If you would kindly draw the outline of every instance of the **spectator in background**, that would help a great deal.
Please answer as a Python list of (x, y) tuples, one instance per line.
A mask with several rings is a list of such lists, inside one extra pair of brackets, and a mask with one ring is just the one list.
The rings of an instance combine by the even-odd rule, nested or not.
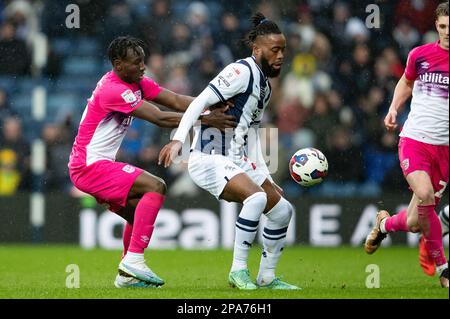
[(30, 74), (31, 58), (27, 47), (24, 41), (17, 38), (16, 35), (16, 31), (14, 25), (10, 22), (5, 22), (0, 27), (0, 75), (14, 75), (18, 76)]
[(414, 28), (421, 34), (423, 34), (427, 31), (434, 28), (434, 23), (435, 18), (434, 13), (435, 13), (435, 9), (440, 2), (437, 0), (398, 0), (395, 12), (395, 23), (397, 24), (401, 21), (406, 19), (412, 23)]
[(327, 138), (327, 147), (323, 149), (329, 162), (333, 163), (332, 168), (329, 170), (327, 178), (320, 190), (323, 195), (340, 197), (353, 196), (359, 191), (359, 186), (364, 178), (364, 171), (362, 155), (362, 151), (357, 145), (353, 144), (353, 140), (351, 132), (343, 126), (337, 126), (328, 131)]
[(183, 23), (176, 23), (173, 27), (170, 38), (171, 40), (170, 53), (179, 52), (187, 52), (191, 50), (192, 41), (193, 39), (191, 31), (187, 24)]
[(163, 55), (161, 53), (153, 52), (147, 57), (145, 75), (149, 77), (154, 79), (157, 83), (165, 83), (167, 75), (168, 69), (167, 71), (167, 66), (165, 64), (165, 59)]
[(297, 18), (295, 22), (291, 24), (289, 29), (291, 34), (297, 34), (301, 39), (300, 47), (299, 48), (301, 52), (307, 52), (310, 50), (317, 33), (316, 29), (313, 22), (313, 17), (310, 10), (309, 6), (305, 5), (299, 5), (297, 12)]
[(116, 37), (122, 35), (129, 35), (136, 36), (137, 31), (135, 32), (136, 28), (134, 24), (134, 18), (132, 14), (131, 10), (128, 4), (125, 0), (115, 0), (107, 12), (104, 25), (104, 30), (101, 37), (103, 45), (102, 47), (106, 48), (111, 41)]
[(0, 87), (0, 127), (4, 118), (5, 119), (9, 117), (13, 117), (18, 115), (11, 107), (8, 99), (8, 95), (7, 91)]
[(339, 1), (334, 4), (333, 9), (333, 16), (332, 20), (328, 25), (327, 34), (331, 40), (334, 48), (336, 52), (345, 52), (350, 44), (346, 35), (346, 28), (348, 20), (350, 17), (350, 9), (347, 3)]
[(22, 132), (21, 121), (15, 117), (9, 117), (3, 120), (2, 130), (2, 134), (0, 137), (0, 167), (2, 176), (0, 178), (2, 182), (2, 193), (5, 195), (13, 195), (19, 189), (27, 189), (30, 184), (30, 148), (28, 142), (23, 139)]
[(420, 35), (417, 30), (413, 27), (412, 23), (407, 19), (402, 19), (395, 28), (392, 33), (394, 39), (399, 46), (401, 55), (403, 59), (407, 59), (406, 58), (408, 54), (411, 49), (419, 44), (420, 39)]
[(38, 32), (40, 28), (38, 16), (38, 11), (40, 11), (41, 7), (38, 1), (14, 0), (9, 3), (5, 8), (4, 13), (5, 17), (15, 26), (17, 38), (24, 41), (31, 47), (33, 39)]
[(320, 94), (316, 95), (312, 110), (312, 114), (311, 115), (306, 122), (305, 126), (312, 130), (315, 134), (315, 140), (316, 142), (315, 147), (321, 150), (325, 150), (327, 146), (327, 137), (329, 134), (329, 130), (334, 126), (335, 126), (338, 120), (336, 114), (331, 110), (327, 99), (325, 95)]
[(69, 117), (62, 123), (49, 123), (44, 126), (42, 133), (42, 140), (46, 143), (47, 159), (46, 171), (44, 177), (46, 189), (50, 191), (59, 190), (64, 190), (68, 192), (70, 191), (72, 185), (69, 177), (67, 163), (67, 157), (71, 150), (74, 136), (73, 131), (73, 126)]
[(150, 53), (159, 52), (163, 54), (168, 54), (172, 49), (172, 44), (168, 35), (171, 34), (174, 26), (174, 22), (172, 15), (171, 6), (169, 0), (153, 0), (147, 14), (138, 22), (139, 38), (143, 39), (152, 52)]
[(43, 74), (47, 77), (51, 79), (55, 79), (59, 77), (62, 71), (62, 63), (63, 61), (61, 56), (55, 52), (55, 51), (50, 43), (49, 43), (48, 47), (47, 58), (47, 62), (44, 68), (43, 69)]
[(192, 65), (191, 72), (190, 80), (192, 87), (192, 94), (195, 96), (201, 93), (205, 87), (209, 82), (216, 74), (217, 66), (215, 59), (212, 55), (208, 55), (203, 58)]
[(187, 8), (185, 20), (189, 28), (193, 38), (194, 42), (200, 41), (202, 37), (212, 35), (212, 32), (210, 24), (210, 12), (207, 6), (203, 2), (199, 1), (192, 2)]
[(372, 75), (371, 54), (370, 49), (368, 45), (364, 43), (357, 43), (353, 50), (352, 70), (353, 88), (350, 90), (354, 96), (355, 95), (364, 94), (368, 92), (372, 84)]
[(233, 60), (246, 55), (247, 48), (241, 40), (244, 38), (245, 34), (241, 27), (240, 22), (234, 14), (230, 12), (225, 12), (221, 18), (221, 27), (219, 31), (214, 33), (214, 42), (221, 43), (227, 46), (231, 52)]

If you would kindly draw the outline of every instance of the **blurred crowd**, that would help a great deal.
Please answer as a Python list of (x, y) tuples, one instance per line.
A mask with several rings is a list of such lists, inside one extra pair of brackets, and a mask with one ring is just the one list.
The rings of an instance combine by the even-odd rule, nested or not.
[[(319, 196), (376, 196), (383, 192), (406, 191), (397, 158), (397, 133), (388, 133), (382, 124), (396, 84), (403, 73), (408, 52), (415, 46), (438, 40), (434, 25), (434, 11), (439, 1), (435, 0), (337, 0), (249, 0), (245, 1), (229, 0), (188, 1), (184, 0), (115, 0), (107, 1), (81, 0), (61, 1), (39, 0), (0, 1), (0, 197), (33, 187), (30, 169), (30, 146), (33, 138), (41, 137), (47, 147), (45, 182), (45, 191), (70, 191), (71, 184), (67, 174), (67, 161), (81, 115), (98, 78), (111, 68), (106, 57), (106, 47), (115, 36), (129, 34), (143, 39), (148, 44), (147, 74), (162, 86), (181, 94), (196, 96), (223, 67), (234, 60), (247, 57), (252, 53), (242, 41), (251, 27), (248, 18), (257, 10), (278, 23), (288, 40), (282, 75), (272, 81), (273, 95), (262, 126), (278, 128), (278, 169), (273, 177), (291, 197), (303, 192)], [(176, 166), (167, 170), (158, 166), (156, 162), (160, 148), (168, 141), (170, 132), (135, 119), (118, 155), (118, 160), (133, 163), (165, 179), (173, 195), (196, 195), (199, 191), (191, 182), (184, 167)], [(330, 167), (326, 182), (311, 189), (302, 189), (291, 180), (287, 166), (290, 157), (298, 148), (317, 147), (327, 156)], [(32, 89), (37, 83), (47, 89), (47, 119), (37, 126), (31, 116)], [(48, 46), (45, 66), (37, 68), (33, 59), (36, 48), (33, 36), (38, 33), (45, 34)], [(66, 8), (71, 2), (80, 8), (80, 28), (68, 28), (65, 21), (70, 13)], [(379, 28), (367, 28), (368, 4), (378, 5), (380, 15)], [(409, 101), (400, 116), (400, 122), (404, 122), (409, 106)]]

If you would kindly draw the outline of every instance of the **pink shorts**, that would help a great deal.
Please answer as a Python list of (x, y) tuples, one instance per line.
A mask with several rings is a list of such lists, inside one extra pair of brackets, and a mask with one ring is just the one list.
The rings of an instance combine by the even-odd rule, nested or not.
[(398, 146), (400, 164), (405, 178), (409, 173), (420, 170), (427, 172), (430, 176), (435, 193), (442, 195), (449, 180), (449, 145), (433, 145), (421, 142), (405, 137), (401, 137)]
[(116, 212), (126, 206), (128, 194), (135, 180), (143, 171), (143, 170), (129, 164), (120, 162), (114, 162), (106, 160), (100, 160), (88, 166), (78, 169), (69, 169), (69, 174), (73, 183), (78, 189), (95, 197), (99, 204), (106, 204), (111, 211)]

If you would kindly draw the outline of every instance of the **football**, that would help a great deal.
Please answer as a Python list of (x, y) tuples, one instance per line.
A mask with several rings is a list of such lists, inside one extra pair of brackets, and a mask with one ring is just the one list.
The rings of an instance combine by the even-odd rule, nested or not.
[(297, 151), (292, 157), (289, 164), (290, 173), (295, 182), (303, 186), (308, 187), (321, 183), (327, 175), (328, 171), (328, 162), (325, 156), (322, 152), (317, 149), (313, 148), (304, 148)]

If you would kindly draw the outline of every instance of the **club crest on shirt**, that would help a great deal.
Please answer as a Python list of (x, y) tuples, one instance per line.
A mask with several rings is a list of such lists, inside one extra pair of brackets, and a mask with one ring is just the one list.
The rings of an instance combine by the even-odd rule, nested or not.
[(406, 171), (409, 167), (409, 159), (406, 159), (401, 162), (402, 169)]
[(136, 170), (135, 169), (133, 166), (129, 165), (125, 165), (122, 169), (124, 172), (128, 173), (132, 173)]
[(129, 89), (128, 89), (121, 94), (121, 95), (125, 102), (128, 103), (132, 103), (136, 101), (137, 99), (136, 95)]

